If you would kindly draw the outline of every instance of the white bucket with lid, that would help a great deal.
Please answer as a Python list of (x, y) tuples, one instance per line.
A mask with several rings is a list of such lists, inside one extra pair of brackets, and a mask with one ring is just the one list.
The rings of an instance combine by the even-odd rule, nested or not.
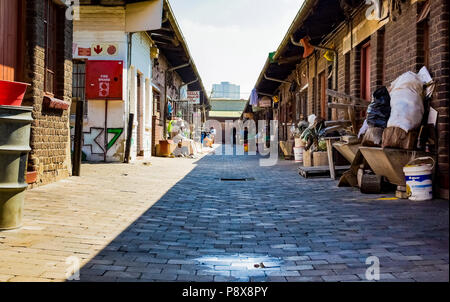
[(297, 162), (302, 163), (303, 161), (303, 157), (304, 147), (296, 147), (294, 148), (294, 152), (295, 162)]
[[(410, 200), (417, 201), (424, 201), (433, 199), (433, 191), (432, 176), (435, 163), (433, 158), (429, 157), (423, 157), (412, 160), (408, 163), (403, 169), (405, 175), (407, 192)], [(424, 163), (426, 161), (430, 161), (433, 163)], [(421, 161), (422, 163), (418, 164), (414, 163)]]

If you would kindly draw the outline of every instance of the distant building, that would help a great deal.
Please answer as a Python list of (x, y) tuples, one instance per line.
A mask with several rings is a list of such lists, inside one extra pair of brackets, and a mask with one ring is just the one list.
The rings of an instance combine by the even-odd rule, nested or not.
[(240, 87), (239, 85), (235, 85), (228, 82), (223, 82), (220, 84), (213, 84), (213, 91), (211, 97), (212, 98), (233, 99), (239, 100), (240, 98)]
[(233, 121), (239, 120), (245, 108), (247, 101), (240, 99), (210, 99), (211, 106), (211, 110), (209, 113), (209, 120), (215, 120), (221, 123), (222, 133), (222, 143), (226, 143), (225, 140), (225, 121)]

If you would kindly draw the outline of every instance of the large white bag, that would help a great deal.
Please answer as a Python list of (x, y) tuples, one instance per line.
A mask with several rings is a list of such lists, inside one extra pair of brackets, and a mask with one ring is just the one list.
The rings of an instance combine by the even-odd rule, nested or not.
[(397, 127), (402, 129), (407, 132), (408, 132), (419, 127), (423, 118), (424, 113), (423, 94), (423, 83), (420, 77), (416, 74), (412, 72), (407, 72), (402, 75), (393, 82), (392, 81), (390, 94), (391, 98), (391, 112), (387, 127)]

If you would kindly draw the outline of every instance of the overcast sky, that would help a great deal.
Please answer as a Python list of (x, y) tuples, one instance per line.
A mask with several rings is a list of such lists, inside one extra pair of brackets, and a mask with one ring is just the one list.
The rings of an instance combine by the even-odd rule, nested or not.
[(206, 89), (210, 92), (213, 84), (227, 81), (241, 86), (241, 98), (247, 99), (251, 90), (254, 86), (267, 58), (269, 52), (275, 51), (278, 47), (301, 6), (304, 0), (170, 0), (174, 13), (184, 35), (193, 58), (201, 76)]

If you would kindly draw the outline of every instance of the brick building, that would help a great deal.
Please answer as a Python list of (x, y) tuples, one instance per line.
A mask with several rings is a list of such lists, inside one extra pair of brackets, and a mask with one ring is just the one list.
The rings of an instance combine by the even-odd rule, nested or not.
[(28, 161), (28, 176), (36, 176), (35, 185), (43, 185), (69, 176), (71, 168), (69, 124), (69, 117), (68, 110), (71, 102), (72, 92), (72, 21), (66, 18), (67, 8), (63, 1), (41, 0), (20, 0), (6, 1), (2, 0), (0, 8), (1, 38), (0, 66), (9, 72), (0, 72), (0, 80), (5, 80), (23, 82), (30, 84), (22, 105), (33, 107), (33, 121), (31, 133), (31, 151)]
[[(193, 123), (193, 115), (200, 112), (203, 123), (206, 119), (206, 115), (209, 107), (209, 99), (198, 71), (189, 50), (187, 44), (168, 1), (164, 1), (163, 6), (163, 14), (164, 16), (161, 29), (150, 31), (149, 34), (158, 49), (159, 56), (153, 60), (152, 85), (153, 92), (152, 145), (153, 155), (156, 151), (156, 146), (160, 140), (166, 139), (165, 132), (167, 132), (167, 117), (168, 103), (170, 102), (173, 107), (173, 117), (180, 115), (183, 119), (189, 123)], [(200, 91), (200, 104), (193, 105), (183, 100), (183, 96), (182, 95), (188, 91)]]
[[(369, 100), (373, 92), (380, 86), (388, 86), (399, 76), (408, 71), (418, 72), (422, 66), (426, 66), (437, 84), (430, 106), (439, 112), (436, 129), (437, 143), (435, 153), (437, 160), (437, 185), (440, 196), (448, 199), (449, 177), (449, 119), (448, 115), (449, 101), (449, 4), (446, 0), (420, 1), (415, 0), (397, 1), (375, 1), (369, 6), (363, 1), (338, 1), (306, 0), (276, 52), (266, 60), (266, 64), (256, 84), (256, 88), (260, 95), (280, 96), (280, 105), (270, 110), (274, 118), (280, 121), (280, 140), (287, 139), (288, 127), (293, 123), (306, 119), (308, 115), (315, 114), (329, 120), (348, 119), (347, 114), (339, 110), (328, 108), (329, 98), (325, 90), (333, 89), (351, 96)], [(330, 52), (334, 59), (328, 60), (324, 57), (326, 50), (316, 49), (307, 58), (303, 58), (304, 48), (299, 46), (299, 40), (310, 36), (310, 44), (336, 50)], [(357, 112), (358, 123), (361, 124), (365, 117), (365, 112)], [(381, 10), (376, 10), (373, 3), (380, 3)]]

